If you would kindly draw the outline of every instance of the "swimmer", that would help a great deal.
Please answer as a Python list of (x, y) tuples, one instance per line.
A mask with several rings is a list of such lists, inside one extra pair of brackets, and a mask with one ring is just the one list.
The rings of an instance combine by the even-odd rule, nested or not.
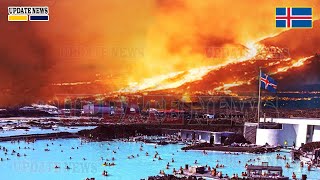
[(60, 168), (60, 167), (56, 165), (54, 168), (56, 169)]
[(311, 171), (311, 166), (312, 165), (308, 164), (308, 171)]
[(102, 174), (104, 176), (108, 176), (108, 172), (104, 170)]
[(301, 161), (300, 163), (300, 167), (304, 167), (304, 163)]
[(293, 171), (292, 175), (292, 179), (296, 180), (294, 179), (296, 179), (296, 175)]
[(286, 168), (290, 168), (290, 166), (288, 162), (287, 162), (285, 166)]

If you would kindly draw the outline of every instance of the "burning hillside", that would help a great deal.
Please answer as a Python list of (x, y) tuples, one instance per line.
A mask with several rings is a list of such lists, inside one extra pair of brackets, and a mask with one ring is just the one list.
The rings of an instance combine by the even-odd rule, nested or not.
[[(290, 37), (301, 36), (301, 32), (296, 30), (290, 30), (277, 36), (263, 40), (251, 46), (247, 46), (244, 55), (236, 59), (228, 59), (225, 63), (214, 66), (205, 66), (188, 70), (171, 73), (146, 79), (139, 83), (132, 83), (126, 88), (120, 90), (120, 92), (133, 93), (145, 91), (159, 93), (164, 93), (168, 92), (178, 94), (182, 94), (186, 93), (193, 94), (199, 93), (204, 94), (226, 94), (244, 92), (257, 92), (257, 77), (259, 73), (259, 67), (265, 68), (263, 70), (279, 79), (280, 83), (279, 90), (288, 90), (288, 83), (293, 82), (296, 87), (306, 85), (306, 83), (320, 84), (318, 73), (320, 69), (319, 64), (319, 57), (313, 57), (319, 51), (317, 45), (312, 43), (320, 37), (319, 29), (311, 30), (303, 30), (312, 34), (312, 38), (305, 41), (294, 42), (295, 46), (299, 47), (306, 43), (311, 48), (303, 48), (299, 49), (283, 45), (282, 40)], [(292, 77), (297, 70), (300, 73), (296, 74), (303, 81), (287, 81), (287, 78)], [(315, 22), (315, 26), (319, 26), (320, 22), (319, 20)], [(298, 59), (299, 55), (304, 57)], [(305, 49), (309, 49), (307, 52)]]

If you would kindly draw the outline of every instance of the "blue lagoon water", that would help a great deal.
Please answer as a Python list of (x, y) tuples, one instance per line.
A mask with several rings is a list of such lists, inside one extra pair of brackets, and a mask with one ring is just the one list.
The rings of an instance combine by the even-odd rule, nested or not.
[(88, 130), (96, 128), (98, 126), (70, 126), (66, 127), (62, 126), (59, 126), (58, 128), (54, 130), (52, 129), (42, 129), (38, 127), (32, 127), (27, 131), (23, 129), (18, 129), (6, 131), (2, 130), (0, 130), (0, 137), (14, 136), (21, 135), (41, 134), (53, 133), (66, 132), (75, 133), (82, 130)]
[[(300, 179), (302, 174), (307, 174), (308, 179), (320, 179), (320, 169), (314, 169), (308, 173), (306, 166), (300, 169), (298, 161), (293, 165), (289, 157), (287, 160), (276, 160), (276, 153), (265, 154), (261, 155), (248, 154), (232, 155), (221, 152), (209, 152), (206, 156), (200, 151), (191, 151), (185, 152), (181, 150), (182, 145), (173, 145), (159, 146), (155, 149), (154, 145), (150, 144), (143, 144), (143, 151), (139, 151), (141, 143), (116, 141), (108, 142), (91, 142), (81, 144), (81, 139), (58, 139), (56, 140), (41, 140), (28, 144), (25, 142), (16, 143), (6, 142), (1, 142), (0, 146), (8, 148), (8, 153), (6, 156), (3, 150), (0, 150), (0, 157), (4, 159), (0, 164), (0, 179), (8, 179), (12, 180), (17, 179), (45, 179), (49, 180), (54, 179), (79, 179), (79, 180), (92, 177), (97, 179), (132, 180), (138, 180), (142, 178), (146, 178), (151, 175), (157, 175), (161, 169), (168, 173), (172, 173), (173, 168), (179, 169), (187, 164), (192, 165), (196, 159), (200, 165), (206, 165), (215, 166), (218, 159), (220, 164), (224, 164), (225, 168), (219, 168), (218, 171), (222, 171), (225, 174), (231, 175), (235, 173), (241, 174), (245, 169), (244, 167), (248, 159), (255, 159), (259, 157), (260, 161), (251, 162), (248, 164), (260, 164), (263, 162), (268, 161), (270, 165), (282, 166), (284, 170), (284, 175), (291, 177), (293, 170)], [(153, 161), (153, 156), (157, 150), (163, 160), (157, 160)], [(114, 162), (116, 166), (102, 166), (106, 158), (110, 160), (106, 162)], [(23, 156), (10, 155), (13, 149)], [(103, 169), (109, 172), (109, 177), (102, 176)], [(288, 169), (284, 168), (286, 162), (289, 162), (292, 167)], [(289, 152), (279, 152), (283, 155), (290, 157)], [(170, 162), (170, 169), (166, 170), (166, 164)], [(135, 155), (134, 159), (127, 159), (131, 155)], [(59, 169), (54, 169), (55, 164), (61, 167)], [(68, 165), (71, 169), (64, 168)], [(172, 157), (175, 162), (171, 163)], [(144, 155), (148, 152), (149, 156)], [(45, 151), (46, 148), (51, 151)], [(102, 156), (104, 160), (100, 160)], [(111, 160), (114, 156), (114, 161)]]

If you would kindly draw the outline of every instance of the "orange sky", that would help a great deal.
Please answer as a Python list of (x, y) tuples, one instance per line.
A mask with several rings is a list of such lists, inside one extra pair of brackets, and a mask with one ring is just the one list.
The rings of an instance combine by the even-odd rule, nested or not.
[[(240, 0), (203, 0), (199, 1), (189, 0), (97, 0), (93, 1), (75, 0), (60, 1), (56, 0), (48, 0), (46, 4), (41, 0), (34, 0), (32, 4), (26, 0), (6, 0), (0, 2), (1, 12), (0, 27), (0, 51), (0, 89), (5, 89), (10, 96), (0, 94), (0, 103), (10, 101), (19, 92), (23, 99), (27, 93), (32, 100), (41, 94), (50, 95), (45, 87), (53, 83), (87, 81), (94, 81), (98, 77), (107, 83), (111, 82), (108, 77), (118, 79), (112, 82), (112, 87), (116, 90), (131, 82), (140, 81), (145, 78), (192, 68), (211, 65), (217, 65), (223, 63), (224, 59), (211, 59), (206, 56), (205, 49), (215, 47), (233, 46), (237, 47), (280, 32), (281, 30), (275, 28), (274, 19), (275, 7), (284, 6), (312, 6), (314, 19), (319, 19), (319, 1), (313, 0)], [(10, 5), (48, 5), (50, 9), (50, 22), (7, 22), (7, 9)], [(79, 51), (71, 54), (65, 54), (69, 50)]]

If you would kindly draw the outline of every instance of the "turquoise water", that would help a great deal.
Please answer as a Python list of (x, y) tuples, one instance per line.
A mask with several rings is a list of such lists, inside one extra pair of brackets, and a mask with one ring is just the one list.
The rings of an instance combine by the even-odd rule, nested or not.
[[(320, 170), (318, 169), (308, 172), (306, 167), (300, 169), (299, 163), (291, 164), (291, 168), (288, 169), (284, 168), (286, 162), (291, 162), (289, 157), (287, 161), (275, 159), (276, 153), (260, 155), (248, 154), (235, 155), (225, 154), (221, 152), (208, 152), (208, 155), (204, 155), (201, 151), (191, 151), (185, 152), (180, 150), (181, 145), (173, 145), (159, 146), (155, 149), (153, 144), (143, 144), (143, 151), (139, 151), (141, 143), (116, 141), (112, 142), (99, 142), (81, 143), (80, 139), (58, 139), (53, 141), (47, 140), (41, 140), (28, 144), (24, 142), (17, 143), (5, 142), (1, 142), (0, 146), (8, 148), (8, 155), (4, 155), (4, 151), (0, 151), (0, 158), (11, 158), (7, 160), (0, 161), (0, 179), (45, 179), (49, 180), (54, 179), (83, 179), (93, 177), (97, 179), (108, 179), (138, 180), (142, 178), (146, 178), (150, 175), (157, 175), (161, 169), (168, 173), (172, 173), (173, 168), (178, 169), (186, 164), (193, 164), (196, 159), (200, 165), (206, 165), (215, 166), (218, 160), (226, 166), (217, 170), (230, 175), (234, 173), (242, 174), (240, 173), (246, 169), (244, 167), (247, 160), (259, 157), (262, 160), (249, 163), (256, 164), (260, 164), (264, 161), (268, 161), (270, 165), (282, 166), (284, 170), (284, 175), (291, 177), (293, 170), (300, 179), (302, 173), (307, 174), (308, 179), (320, 179)], [(108, 158), (110, 163), (113, 156), (116, 166), (102, 166), (103, 162), (100, 157)], [(152, 160), (156, 150), (163, 160)], [(107, 170), (110, 175), (106, 177), (101, 175), (103, 170)], [(13, 149), (23, 156), (10, 155)], [(165, 167), (168, 162), (171, 164), (170, 169), (166, 171)], [(289, 153), (285, 152), (281, 152), (281, 154), (290, 157)], [(54, 169), (55, 165), (61, 166), (61, 169)], [(134, 159), (127, 159), (131, 155), (135, 155)], [(68, 170), (64, 169), (67, 165), (72, 168)], [(148, 156), (144, 155), (147, 151), (150, 155)], [(44, 151), (47, 147), (51, 151)], [(175, 162), (171, 163), (173, 157)], [(139, 153), (139, 157), (135, 156)], [(18, 149), (19, 145), (21, 149)]]
[(10, 130), (8, 131), (4, 130), (0, 130), (0, 137), (12, 136), (21, 135), (38, 134), (54, 133), (63, 132), (68, 132), (73, 133), (77, 132), (81, 130), (89, 129), (93, 129), (97, 127), (95, 126), (75, 126), (63, 127), (59, 126), (56, 130), (48, 129), (42, 129), (38, 127), (32, 127), (27, 131), (23, 129)]

